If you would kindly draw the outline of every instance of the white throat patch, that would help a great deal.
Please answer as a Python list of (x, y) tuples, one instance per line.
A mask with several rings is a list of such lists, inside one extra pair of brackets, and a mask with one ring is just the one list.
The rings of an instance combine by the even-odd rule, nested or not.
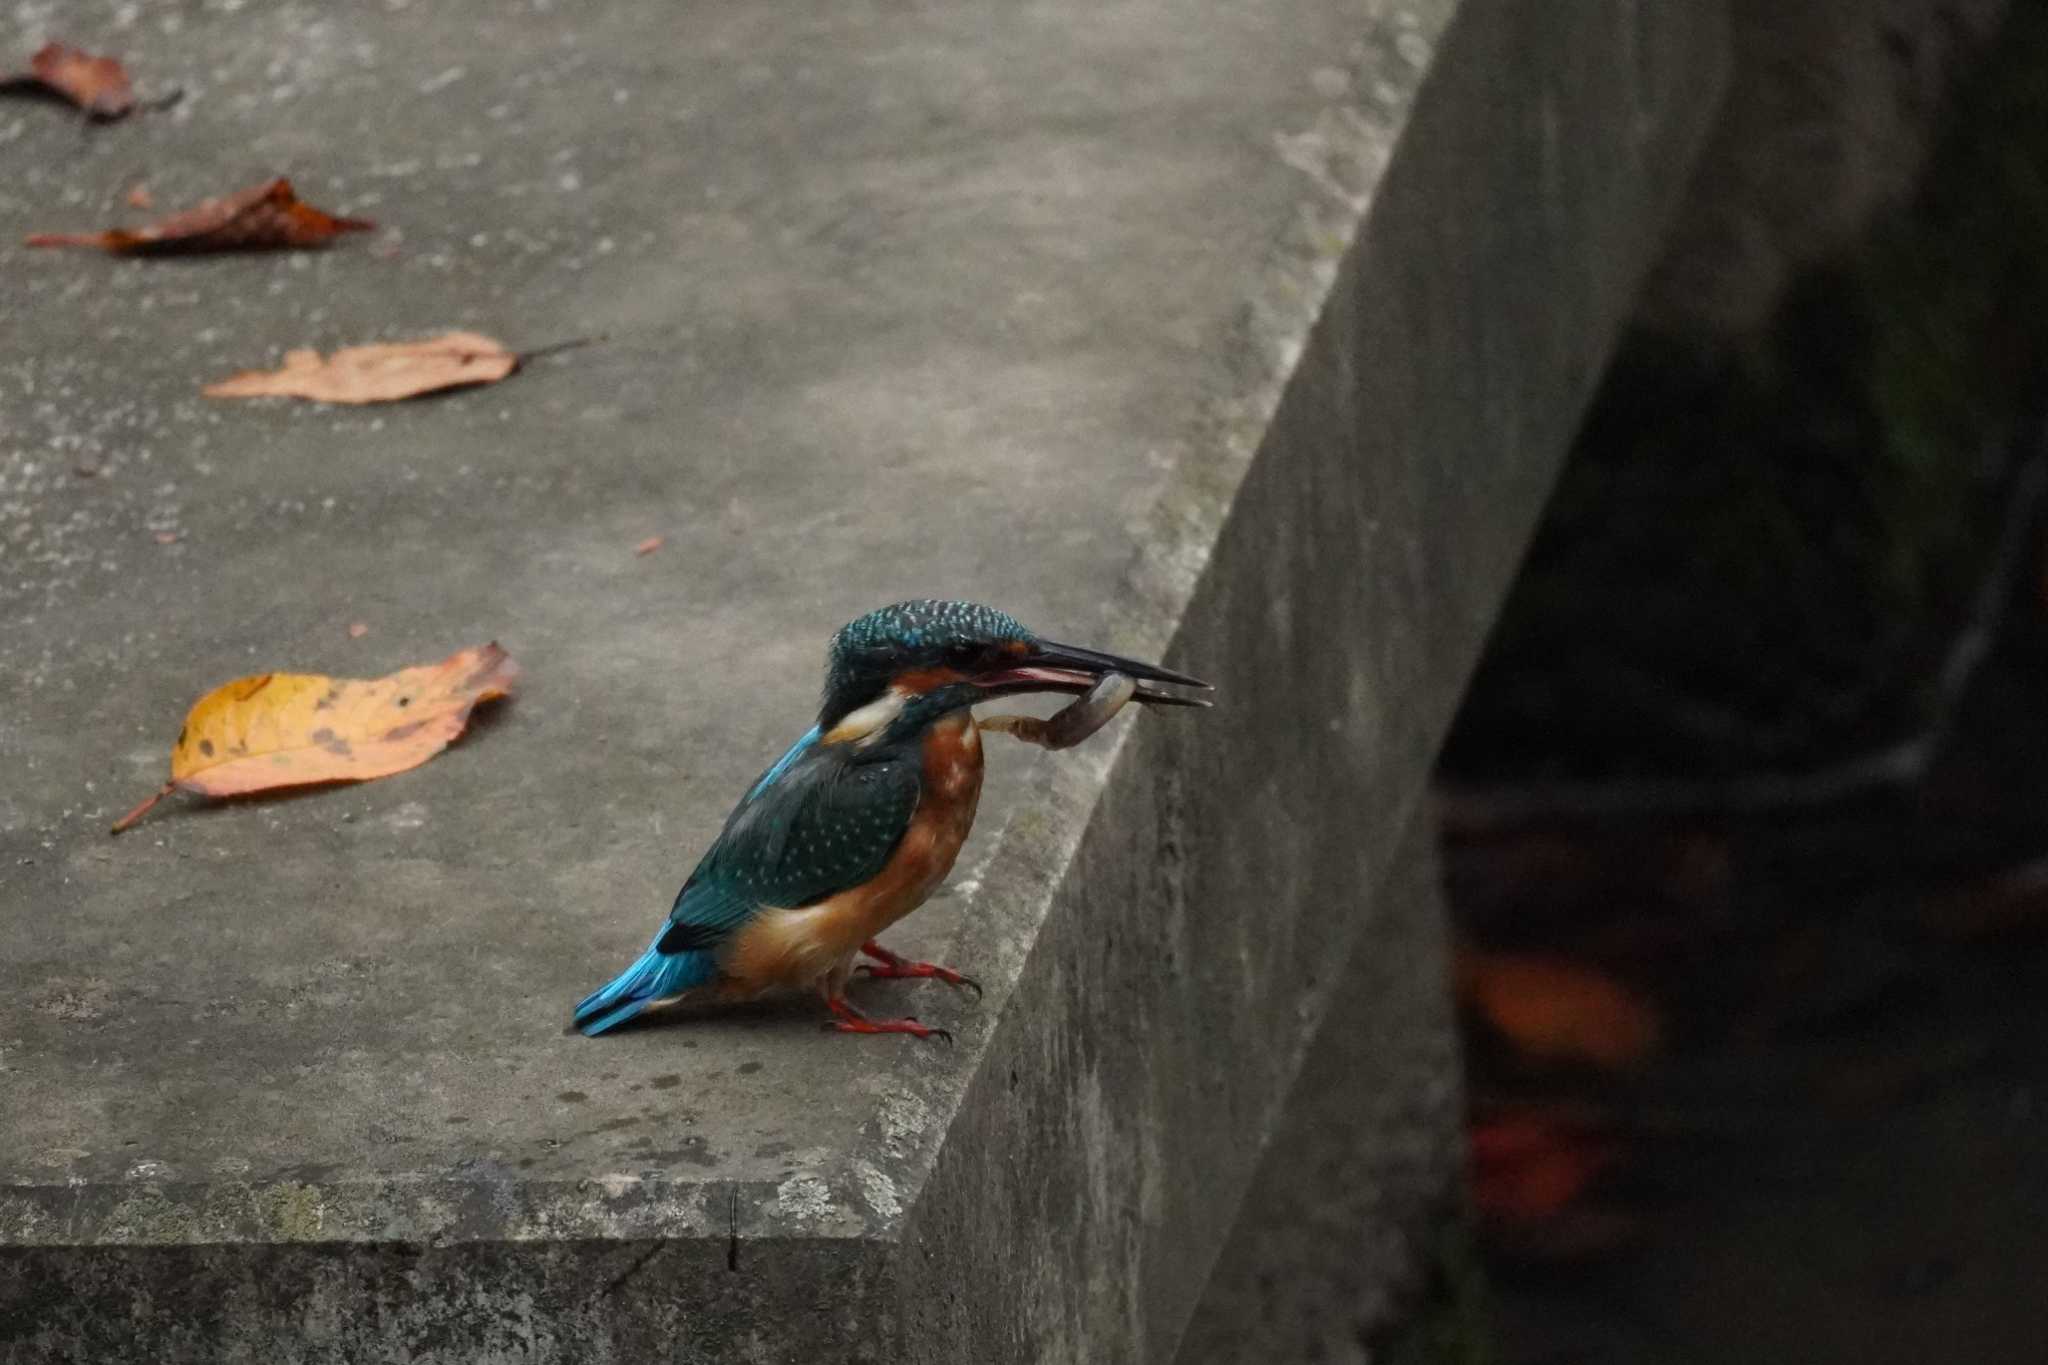
[(872, 743), (903, 710), (909, 699), (907, 695), (891, 688), (875, 701), (851, 712), (831, 730), (822, 736), (822, 742), (829, 744), (851, 742), (863, 744)]

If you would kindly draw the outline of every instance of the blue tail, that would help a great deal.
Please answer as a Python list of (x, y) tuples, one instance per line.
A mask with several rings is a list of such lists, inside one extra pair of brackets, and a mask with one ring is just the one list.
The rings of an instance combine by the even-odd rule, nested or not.
[(574, 1012), (574, 1026), (587, 1037), (601, 1034), (638, 1014), (649, 1005), (715, 979), (717, 969), (712, 952), (698, 950), (665, 955), (652, 945), (638, 960), (612, 981), (580, 1002)]

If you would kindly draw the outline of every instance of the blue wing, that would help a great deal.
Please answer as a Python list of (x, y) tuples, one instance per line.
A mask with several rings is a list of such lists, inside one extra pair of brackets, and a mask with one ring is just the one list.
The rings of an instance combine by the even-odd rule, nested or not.
[(760, 908), (804, 906), (864, 883), (880, 873), (910, 824), (921, 792), (920, 765), (914, 756), (848, 763), (836, 750), (818, 750), (798, 756), (769, 786), (759, 787), (736, 811), (677, 897), (659, 947), (671, 952), (715, 946)]
[(587, 1035), (599, 1034), (636, 1015), (649, 1004), (717, 978), (716, 948), (761, 908), (806, 905), (862, 884), (880, 873), (908, 828), (920, 797), (920, 764), (916, 756), (878, 756), (853, 763), (842, 749), (817, 747), (815, 730), (804, 737), (754, 784), (677, 896), (666, 925), (634, 965), (576, 1006), (575, 1025)]

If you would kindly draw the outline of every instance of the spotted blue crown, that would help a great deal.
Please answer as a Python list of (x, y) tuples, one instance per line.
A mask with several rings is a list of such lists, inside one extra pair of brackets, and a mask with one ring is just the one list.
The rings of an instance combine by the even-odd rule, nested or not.
[(922, 598), (873, 610), (838, 630), (831, 644), (831, 663), (836, 667), (875, 650), (903, 654), (939, 653), (951, 648), (1030, 638), (1030, 632), (1009, 614), (979, 603)]
[(1032, 633), (1011, 615), (979, 603), (923, 598), (898, 603), (866, 613), (836, 632), (829, 649), (825, 695), (825, 713), (843, 712), (874, 698), (898, 670), (921, 663), (942, 661), (950, 652), (978, 650), (993, 644), (1032, 639)]

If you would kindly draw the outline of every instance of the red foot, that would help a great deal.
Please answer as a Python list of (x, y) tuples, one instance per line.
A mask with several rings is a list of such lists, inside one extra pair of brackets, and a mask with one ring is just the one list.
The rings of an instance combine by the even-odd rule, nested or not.
[(874, 978), (934, 978), (952, 986), (971, 988), (979, 999), (984, 992), (977, 981), (952, 969), (928, 962), (910, 961), (870, 940), (861, 945), (861, 952), (876, 959), (880, 965), (861, 963), (857, 969)]
[(870, 1034), (891, 1033), (906, 1033), (921, 1039), (937, 1037), (949, 1042), (954, 1041), (949, 1030), (923, 1025), (914, 1018), (880, 1020), (870, 1019), (841, 998), (827, 1001), (828, 1006), (837, 1018), (825, 1027), (843, 1032)]

